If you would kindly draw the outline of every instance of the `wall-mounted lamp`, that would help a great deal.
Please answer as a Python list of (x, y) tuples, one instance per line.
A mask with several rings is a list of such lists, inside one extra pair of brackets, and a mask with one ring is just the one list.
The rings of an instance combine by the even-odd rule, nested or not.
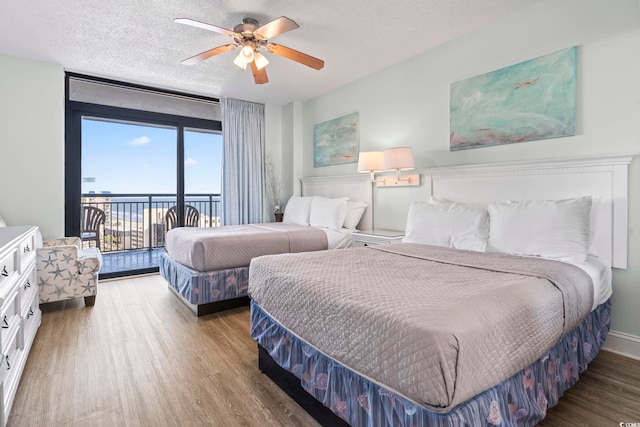
[(401, 171), (413, 170), (415, 168), (411, 147), (394, 147), (383, 151), (383, 169), (387, 171), (391, 170), (396, 172), (395, 180), (385, 179), (381, 182), (377, 182), (379, 187), (392, 186), (420, 186), (420, 174), (400, 175)]
[(370, 178), (372, 182), (375, 182), (375, 173), (383, 171), (383, 151), (367, 151), (359, 153), (357, 170), (360, 173), (370, 173)]
[[(376, 184), (380, 187), (420, 186), (420, 174), (402, 175), (399, 172), (414, 169), (414, 164), (412, 152), (410, 147), (398, 147), (380, 151), (368, 151), (359, 153), (357, 171), (361, 173), (370, 173), (371, 182)], [(375, 173), (382, 172), (389, 172), (391, 171), (396, 172), (395, 178), (385, 177), (376, 180)]]

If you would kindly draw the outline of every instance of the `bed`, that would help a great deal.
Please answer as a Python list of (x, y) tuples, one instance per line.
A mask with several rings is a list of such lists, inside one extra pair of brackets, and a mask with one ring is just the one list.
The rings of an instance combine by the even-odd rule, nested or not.
[[(407, 243), (350, 249), (337, 256), (328, 252), (259, 257), (252, 261), (250, 270), (251, 334), (258, 344), (260, 368), (324, 425), (397, 426), (535, 425), (544, 418), (547, 408), (555, 406), (564, 392), (573, 385), (604, 343), (610, 320), (611, 267), (626, 268), (627, 220), (627, 168), (633, 156), (608, 156), (573, 159), (466, 166), (431, 169), (425, 174), (429, 203), (411, 205), (407, 223)], [(449, 248), (433, 244), (441, 236), (426, 230), (427, 238), (416, 232), (426, 216), (461, 210), (465, 212), (487, 210), (491, 223), (485, 248), (478, 249), (467, 233), (448, 237)], [(511, 241), (513, 218), (544, 215), (550, 208), (566, 210), (552, 234), (581, 232), (580, 253), (557, 245), (553, 236), (542, 238), (533, 234)], [(545, 245), (544, 258), (524, 251), (535, 247), (537, 241)], [(458, 224), (466, 220), (459, 211), (454, 218)], [(499, 216), (514, 210), (525, 216)], [(484, 221), (475, 221), (477, 237)]]
[(170, 290), (177, 296), (198, 316), (248, 304), (247, 290), (250, 260), (260, 255), (317, 251), (350, 247), (352, 242), (351, 233), (356, 229), (370, 229), (372, 224), (371, 203), (371, 182), (366, 175), (353, 176), (307, 177), (301, 179), (302, 197), (292, 197), (285, 208), (285, 218), (283, 223), (251, 224), (213, 228), (183, 227), (170, 230), (167, 234), (165, 242), (165, 252), (160, 259), (160, 273), (167, 280)]

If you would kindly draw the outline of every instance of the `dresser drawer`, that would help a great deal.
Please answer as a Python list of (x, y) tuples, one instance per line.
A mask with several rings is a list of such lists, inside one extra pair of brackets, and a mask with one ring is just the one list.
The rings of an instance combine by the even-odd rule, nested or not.
[(0, 370), (3, 376), (2, 385), (2, 391), (4, 411), (5, 418), (4, 423), (6, 424), (11, 407), (13, 403), (25, 362), (25, 355), (23, 351), (18, 348), (16, 338), (14, 338), (7, 352), (2, 355), (2, 359), (0, 363)]
[[(19, 245), (19, 253), (21, 260), (25, 260), (30, 257), (35, 256), (35, 234), (30, 234), (29, 236), (21, 241)], [(22, 261), (21, 265), (24, 266), (26, 262)]]
[[(0, 363), (0, 377), (6, 386), (9, 381), (7, 380), (12, 378), (12, 373), (17, 371), (17, 367), (18, 355), (19, 350), (17, 344), (17, 335), (12, 337), (11, 341), (8, 344), (6, 349), (0, 354), (1, 358)], [(6, 394), (7, 390), (5, 389), (4, 395), (6, 399)]]
[(14, 288), (13, 292), (9, 295), (3, 303), (0, 309), (0, 352), (5, 353), (9, 344), (12, 340), (20, 326), (20, 319), (18, 303), (18, 290)]
[(34, 265), (30, 265), (29, 269), (27, 274), (20, 278), (18, 288), (21, 307), (19, 307), (19, 314), (23, 316), (27, 309), (33, 299), (34, 294), (37, 294), (38, 290), (37, 281), (37, 273)]
[(18, 254), (16, 249), (14, 249), (0, 256), (0, 286), (3, 286), (10, 281), (10, 280), (17, 273), (18, 261)]
[(39, 296), (36, 292), (31, 299), (25, 311), (21, 317), (21, 325), (18, 343), (18, 348), (22, 350), (28, 350), (32, 343), (38, 328), (41, 322), (41, 312), (39, 308)]

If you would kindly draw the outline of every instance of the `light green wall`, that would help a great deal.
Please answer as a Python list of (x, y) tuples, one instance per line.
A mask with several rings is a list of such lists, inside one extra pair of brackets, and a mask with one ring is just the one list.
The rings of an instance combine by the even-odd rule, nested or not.
[(64, 72), (62, 66), (0, 55), (0, 186), (2, 197), (0, 204), (0, 213), (10, 225), (34, 224), (39, 226), (44, 237), (64, 236)]
[[(418, 171), (433, 166), (616, 153), (640, 152), (640, 13), (640, 6), (637, 0), (551, 0), (538, 3), (512, 17), (445, 44), (303, 104), (302, 170), (304, 176), (356, 174), (356, 164), (313, 168), (313, 125), (357, 110), (360, 118), (360, 151), (377, 150), (395, 146), (412, 146)], [(578, 45), (578, 131), (577, 136), (453, 152), (449, 152), (449, 88), (451, 83), (562, 49), (574, 45)], [(640, 337), (640, 237), (640, 158), (632, 162), (630, 178), (629, 270), (614, 271), (614, 286), (612, 326), (615, 330)], [(375, 226), (381, 228), (403, 229), (411, 200), (426, 200), (426, 190), (422, 187), (382, 188), (375, 190)]]

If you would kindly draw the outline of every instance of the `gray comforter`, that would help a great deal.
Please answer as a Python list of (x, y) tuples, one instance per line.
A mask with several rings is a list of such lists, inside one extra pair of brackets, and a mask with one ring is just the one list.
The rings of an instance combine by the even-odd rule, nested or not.
[(398, 244), (316, 253), (259, 257), (250, 263), (249, 295), (270, 315), (298, 337), (358, 373), (432, 410), (444, 412), (508, 378), (535, 361), (563, 335), (577, 325), (592, 308), (593, 291), (590, 277), (577, 267), (556, 261), (496, 254), (461, 251), (414, 244)]
[(251, 259), (263, 255), (324, 250), (328, 248), (327, 234), (321, 230), (312, 227), (283, 223), (266, 223), (262, 224), (237, 225), (214, 228), (183, 227), (170, 230), (166, 235), (165, 248), (168, 255), (179, 263), (199, 271), (212, 271), (249, 266)]

